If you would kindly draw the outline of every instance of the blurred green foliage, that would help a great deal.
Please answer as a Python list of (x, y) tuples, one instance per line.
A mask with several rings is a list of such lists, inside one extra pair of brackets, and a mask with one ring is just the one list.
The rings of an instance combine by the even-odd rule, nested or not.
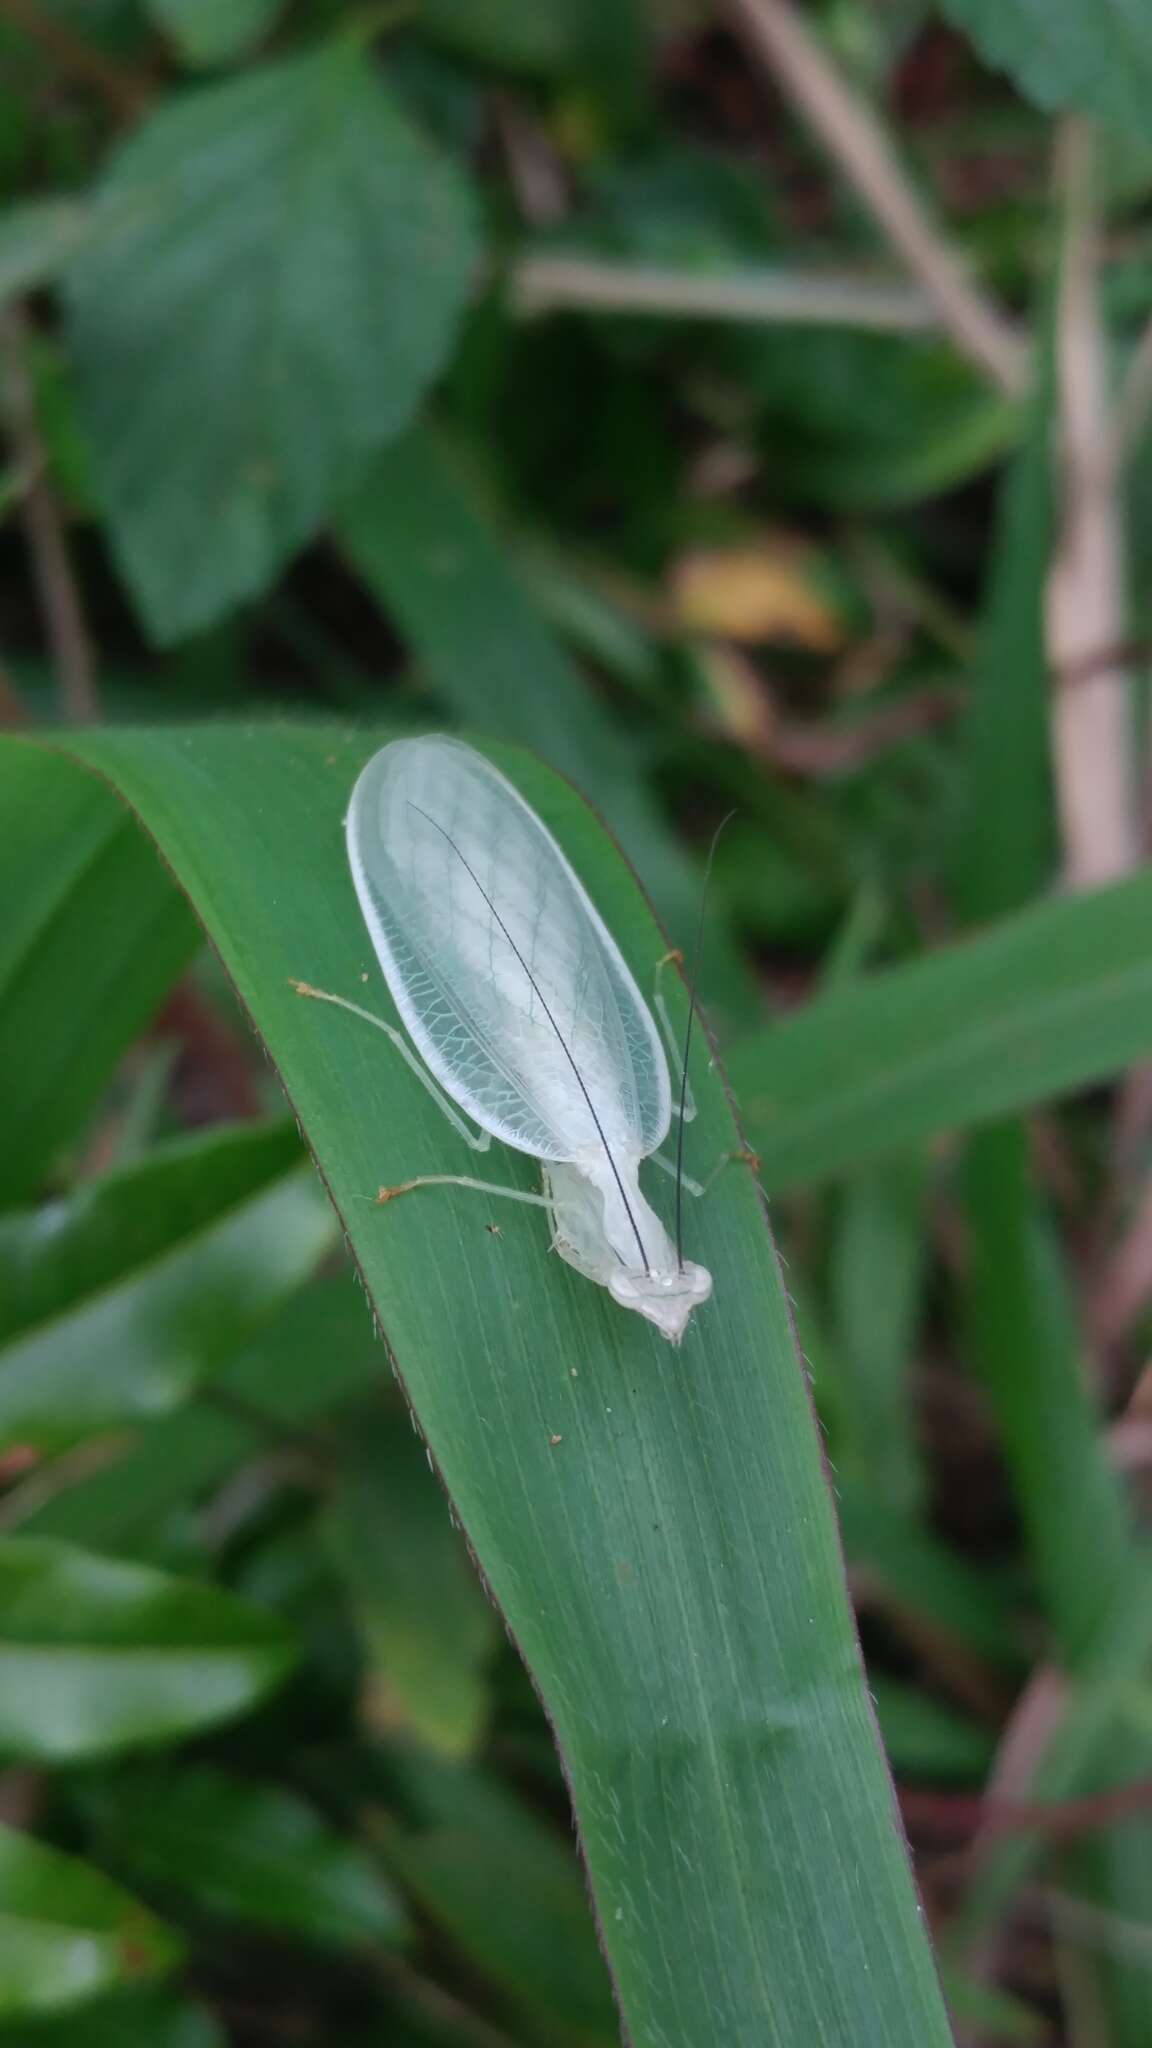
[[(450, 1515), (346, 1259), (337, 1222), (197, 918), (245, 993), (288, 933), (326, 930), (329, 844), (351, 777), (318, 728), (457, 729), (529, 748), (589, 797), (637, 871), (673, 946), (690, 946), (710, 832), (734, 808), (715, 866), (700, 989), (772, 1207), (830, 1465), (868, 1672), (958, 2030), (978, 2040), (1148, 2048), (1152, 1949), (1152, 1614), (1146, 1520), (1152, 894), (1145, 809), (1149, 318), (1152, 313), (1152, 15), (1145, 0), (818, 0), (801, 11), (825, 86), (842, 80), (888, 151), (899, 194), (1003, 326), (1023, 375), (993, 375), (919, 263), (907, 274), (839, 110), (830, 139), (752, 57), (756, 17), (792, 18), (779, 0), (431, 0), (0, 0), (0, 725), (0, 915), (0, 2048), (76, 2048), (595, 2048), (620, 2031), (570, 1826), (569, 1782), (583, 1814), (597, 1908), (621, 1833), (620, 1897), (662, 1898), (677, 1810), (698, 1794), (696, 1724), (651, 1729), (652, 1842), (628, 1842), (613, 1788), (657, 1668), (699, 1678), (720, 1763), (702, 1776), (741, 1821), (779, 1767), (777, 1817), (811, 1811), (791, 1891), (835, 1871), (855, 1892), (844, 1922), (807, 1915), (829, 2043), (924, 2041), (915, 1943), (830, 1782), (824, 1802), (770, 1748), (791, 1713), (799, 1753), (830, 1715), (819, 1662), (839, 1623), (819, 1531), (763, 1494), (775, 1458), (809, 1455), (796, 1417), (757, 1406), (782, 1358), (766, 1319), (722, 1357), (687, 1437), (658, 1380), (629, 1386), (591, 1486), (555, 1463), (568, 1421), (520, 1456), (443, 1354), (424, 1357), (416, 1407), (539, 1686), (551, 1726)], [(711, 1891), (703, 1858), (660, 1971), (632, 1926), (602, 1928), (640, 2048), (720, 2048), (690, 1994), (723, 1929), (795, 1959), (788, 1892)], [(524, 1217), (462, 1258), (455, 1310), (508, 1368), (552, 1332), (553, 1261)], [(686, 1518), (646, 1537), (667, 1562), (660, 1653), (611, 1619), (612, 1522), (652, 1492)], [(1083, 781), (1099, 679), (1123, 700), (1131, 855), (1074, 892), (1117, 783)], [(688, 1611), (729, 1541), (747, 1602), (747, 1726), (723, 1721), (727, 1668)], [(450, 1207), (395, 1277), (383, 1338), (408, 1341), (456, 1277)], [(276, 1060), (334, 1086), (331, 1018), (292, 1018), (284, 981), (259, 1019)], [(1085, 614), (1109, 627), (1063, 670), (1050, 577), (1089, 516)], [(210, 745), (87, 747), (141, 814), (68, 754), (74, 724), (93, 717), (157, 735), (213, 717)], [(859, 1989), (872, 1955), (908, 1985), (882, 2025)], [(798, 2017), (750, 2009), (748, 2041), (812, 2048)], [(279, 747), (318, 801), (273, 819)], [(814, 1663), (780, 1622), (811, 1591)], [(507, 1277), (523, 1242), (543, 1268), (524, 1297)], [(614, 1726), (579, 1721), (609, 1671)], [(623, 877), (604, 866), (615, 905), (642, 932)], [(403, 1076), (380, 1091), (406, 1137)]]

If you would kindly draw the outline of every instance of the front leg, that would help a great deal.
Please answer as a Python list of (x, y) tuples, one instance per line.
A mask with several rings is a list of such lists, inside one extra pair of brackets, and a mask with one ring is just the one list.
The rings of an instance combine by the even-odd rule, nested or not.
[(289, 984), (298, 994), (339, 1007), (371, 1024), (384, 1033), (415, 1077), (430, 1095), (452, 1127), (471, 1149), (483, 1153), (489, 1149), (492, 1135), (484, 1130), (472, 1130), (399, 1030), (368, 1010), (344, 997), (320, 990), (303, 981), (292, 979)]

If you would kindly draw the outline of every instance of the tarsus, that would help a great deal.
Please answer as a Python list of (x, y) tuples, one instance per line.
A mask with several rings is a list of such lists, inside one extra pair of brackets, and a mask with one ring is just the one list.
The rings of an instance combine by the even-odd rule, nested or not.
[(605, 1132), (589, 1092), (565, 1038), (529, 965), (487, 891), (464, 854), (447, 830), (419, 805), (408, 799), (409, 806), (415, 810), (444, 837), (479, 890), (526, 976), (558, 1040), (571, 1068), (602, 1144), (640, 1254), (641, 1263), (647, 1274), (651, 1270), (641, 1235)]

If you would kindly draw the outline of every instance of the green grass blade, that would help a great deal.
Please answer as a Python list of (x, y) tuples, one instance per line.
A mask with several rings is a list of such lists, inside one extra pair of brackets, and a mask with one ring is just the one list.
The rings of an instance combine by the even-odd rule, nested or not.
[[(658, 812), (622, 729), (599, 704), (589, 682), (545, 621), (437, 437), (417, 428), (382, 452), (363, 487), (341, 516), (337, 540), (368, 589), (387, 610), (453, 716), (482, 732), (531, 747), (573, 781), (599, 809), (641, 875), (675, 944), (687, 944), (696, 922), (701, 878)], [(710, 933), (705, 990), (733, 1018), (751, 1022), (759, 1007), (742, 959), (719, 928)]]
[(796, 1012), (783, 1022), (741, 1041), (726, 1061), (769, 1192), (824, 1179), (942, 1132), (995, 1119), (1105, 1079), (1152, 1048), (1152, 873), (1144, 873), (1107, 888), (1020, 911), (983, 932), (909, 965), (865, 978)]
[(30, 1445), (53, 1454), (125, 1423), (144, 1421), (174, 1407), (309, 1277), (333, 1245), (333, 1222), (289, 1124), (245, 1125), (170, 1142), (139, 1163), (87, 1182), (64, 1200), (0, 1218), (0, 1446)]
[(154, 1014), (200, 942), (186, 905), (128, 817), (92, 779), (25, 746), (0, 752), (0, 1176), (0, 1208), (33, 1195), (61, 1147), (76, 1138), (121, 1055)]
[[(378, 1184), (433, 1170), (466, 1170), (471, 1158), (376, 1032), (294, 996), (288, 977), (385, 1003), (345, 868), (341, 823), (349, 787), (369, 744), (314, 730), (86, 734), (67, 745), (109, 775), (144, 818), (208, 928), (273, 1054), (341, 1213), (398, 1368), (467, 1535), (546, 1702), (566, 1764), (604, 1941), (633, 2048), (813, 2048), (938, 2048), (950, 2038), (862, 1679), (819, 1445), (773, 1251), (752, 1177), (733, 1168), (689, 1217), (690, 1253), (712, 1267), (717, 1293), (678, 1353), (549, 1254), (541, 1216), (509, 1204), (498, 1237), (487, 1229), (494, 1205), (457, 1191), (426, 1190), (381, 1211), (370, 1200)], [(664, 943), (620, 857), (576, 793), (529, 759), (501, 748), (498, 760), (553, 827), (643, 981)], [(701, 1115), (690, 1133), (689, 1170), (701, 1169), (734, 1142), (726, 1098), (701, 1043), (692, 1072)], [(507, 1157), (497, 1177), (531, 1186), (532, 1162)]]

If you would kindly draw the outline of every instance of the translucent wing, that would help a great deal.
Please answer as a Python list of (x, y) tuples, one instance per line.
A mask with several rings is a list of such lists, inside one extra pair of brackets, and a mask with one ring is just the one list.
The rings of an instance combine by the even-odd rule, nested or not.
[(473, 1119), (507, 1144), (545, 1160), (570, 1161), (600, 1142), (596, 1118), (610, 1144), (645, 1156), (662, 1142), (671, 1119), (667, 1063), (653, 1020), (620, 951), (552, 835), (509, 783), (477, 752), (454, 740), (430, 737), (390, 743), (367, 763), (354, 788), (347, 820), (348, 849), (357, 895), (393, 998), (413, 1042), (435, 1077)]

